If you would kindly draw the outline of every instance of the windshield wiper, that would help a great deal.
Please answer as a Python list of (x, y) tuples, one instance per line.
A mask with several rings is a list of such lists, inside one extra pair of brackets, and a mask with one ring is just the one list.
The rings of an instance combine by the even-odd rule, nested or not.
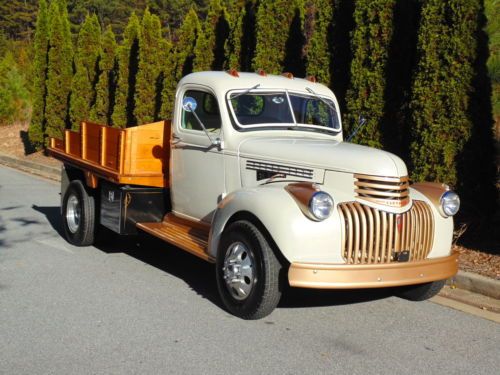
[(323, 102), (325, 104), (335, 113), (336, 113), (336, 110), (334, 106), (328, 101), (322, 97), (320, 96), (314, 91), (310, 88), (306, 87), (306, 91), (307, 91), (312, 94), (317, 98)]
[(318, 132), (326, 134), (330, 134), (336, 131), (331, 128), (327, 128), (311, 127), (305, 126), (298, 124), (296, 125), (287, 127), (287, 130), (305, 131), (314, 132)]
[(258, 84), (254, 86), (250, 88), (249, 88), (244, 91), (240, 93), (235, 94), (234, 96), (230, 97), (230, 99), (234, 99), (240, 96), (244, 95), (257, 88), (260, 87), (260, 84)]

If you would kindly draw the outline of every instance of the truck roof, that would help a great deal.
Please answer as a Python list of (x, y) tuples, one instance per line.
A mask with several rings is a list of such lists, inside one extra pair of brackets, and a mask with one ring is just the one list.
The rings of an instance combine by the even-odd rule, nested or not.
[(289, 78), (283, 75), (270, 75), (272, 74), (263, 75), (256, 73), (238, 72), (237, 76), (225, 71), (207, 71), (192, 73), (184, 77), (179, 83), (179, 85), (190, 84), (197, 84), (209, 86), (219, 95), (223, 95), (230, 90), (250, 88), (260, 83), (259, 89), (287, 89), (297, 91), (307, 92), (306, 88), (310, 88), (319, 94), (334, 97), (333, 93), (329, 88), (322, 84), (313, 82), (309, 80), (295, 77)]

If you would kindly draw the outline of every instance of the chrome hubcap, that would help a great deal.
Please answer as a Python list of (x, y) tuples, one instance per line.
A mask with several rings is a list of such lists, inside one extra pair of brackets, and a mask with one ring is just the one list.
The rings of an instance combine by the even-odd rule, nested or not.
[(68, 227), (71, 233), (76, 233), (78, 229), (80, 224), (81, 210), (80, 204), (78, 199), (75, 195), (71, 195), (68, 199), (67, 203), (66, 212), (66, 219)]
[(255, 284), (254, 271), (254, 265), (255, 263), (253, 254), (242, 242), (236, 242), (230, 245), (226, 254), (223, 267), (223, 278), (226, 284), (226, 286), (233, 298), (240, 301), (246, 299), (249, 295)]

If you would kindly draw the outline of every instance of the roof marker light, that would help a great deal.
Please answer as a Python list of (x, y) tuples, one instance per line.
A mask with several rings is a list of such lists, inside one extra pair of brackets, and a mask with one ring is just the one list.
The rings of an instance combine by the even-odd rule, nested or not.
[(316, 77), (311, 75), (309, 76), (307, 76), (306, 79), (307, 80), (313, 83), (316, 83), (317, 81)]
[(267, 73), (262, 69), (258, 69), (257, 72), (258, 75), (266, 77), (267, 75)]
[(239, 77), (238, 71), (235, 69), (231, 69), (227, 71), (228, 74), (234, 77)]
[(283, 76), (289, 79), (293, 79), (294, 77), (292, 73), (288, 72), (284, 72), (283, 74), (282, 72), (282, 76)]

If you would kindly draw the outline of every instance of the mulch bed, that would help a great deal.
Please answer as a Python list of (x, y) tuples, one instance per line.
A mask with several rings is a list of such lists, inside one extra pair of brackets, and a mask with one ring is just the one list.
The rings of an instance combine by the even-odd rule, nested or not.
[(33, 152), (28, 143), (28, 123), (15, 123), (15, 124), (4, 126), (0, 126), (0, 152), (20, 158), (50, 166), (59, 166), (62, 164), (57, 160), (45, 155), (43, 151)]
[(500, 255), (490, 254), (455, 245), (454, 249), (459, 252), (459, 268), (465, 271), (477, 273), (500, 281)]

